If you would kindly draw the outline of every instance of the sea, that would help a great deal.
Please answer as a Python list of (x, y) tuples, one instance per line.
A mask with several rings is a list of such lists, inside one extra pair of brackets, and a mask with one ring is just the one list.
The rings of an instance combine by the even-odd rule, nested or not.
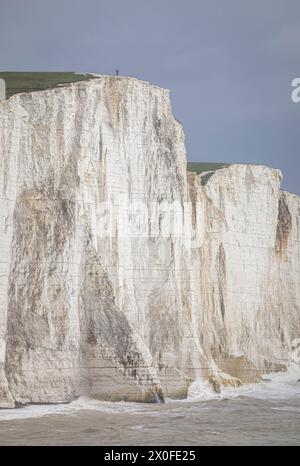
[(261, 383), (235, 388), (226, 388), (219, 395), (213, 392), (207, 382), (200, 380), (195, 381), (190, 387), (187, 399), (178, 401), (169, 399), (163, 404), (149, 404), (118, 402), (104, 402), (82, 397), (68, 404), (56, 405), (32, 405), (12, 410), (0, 409), (0, 445), (26, 445), (53, 446), (57, 445), (152, 446), (250, 445), (276, 445), (291, 446), (300, 444), (300, 372), (298, 367), (292, 367), (285, 373), (267, 375)]

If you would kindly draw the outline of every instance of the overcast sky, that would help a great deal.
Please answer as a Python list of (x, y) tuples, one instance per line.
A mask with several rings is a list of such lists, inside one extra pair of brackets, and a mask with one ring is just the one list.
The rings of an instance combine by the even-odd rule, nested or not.
[(171, 89), (171, 100), (175, 116), (184, 124), (189, 161), (215, 161), (259, 163), (279, 168), (284, 172), (283, 188), (300, 194), (299, 170), (300, 103), (296, 104), (291, 101), (291, 81), (300, 75), (300, 0), (292, 0), (0, 0), (0, 70), (5, 71), (77, 71), (113, 74), (118, 67), (121, 75), (131, 75)]

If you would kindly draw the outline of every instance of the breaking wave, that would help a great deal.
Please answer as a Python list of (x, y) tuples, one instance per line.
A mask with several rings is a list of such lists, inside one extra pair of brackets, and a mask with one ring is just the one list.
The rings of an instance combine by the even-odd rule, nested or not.
[(191, 384), (189, 388), (187, 401), (198, 401), (216, 399), (247, 397), (265, 399), (284, 399), (299, 395), (300, 395), (300, 366), (296, 364), (292, 364), (286, 372), (278, 373), (272, 373), (265, 376), (261, 382), (254, 384), (248, 384), (238, 388), (229, 387), (225, 387), (222, 389), (220, 394), (215, 393), (207, 381), (201, 380), (197, 380)]

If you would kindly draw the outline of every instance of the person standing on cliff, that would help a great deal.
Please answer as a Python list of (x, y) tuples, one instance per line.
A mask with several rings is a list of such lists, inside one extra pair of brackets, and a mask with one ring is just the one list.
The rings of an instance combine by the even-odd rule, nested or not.
[(118, 78), (119, 74), (119, 69), (116, 69), (116, 75)]

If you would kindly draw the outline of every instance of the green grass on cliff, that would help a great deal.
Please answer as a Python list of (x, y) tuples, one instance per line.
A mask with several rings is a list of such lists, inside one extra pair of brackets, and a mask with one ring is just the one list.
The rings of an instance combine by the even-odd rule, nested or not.
[(14, 94), (27, 92), (40, 91), (57, 87), (61, 84), (66, 84), (84, 80), (95, 77), (93, 75), (81, 73), (80, 74), (72, 72), (0, 72), (0, 78), (4, 79), (6, 83), (6, 99), (10, 98)]
[(203, 162), (205, 163), (192, 162), (188, 162), (187, 165), (187, 169), (192, 172), (194, 172), (198, 174), (205, 172), (211, 171), (215, 171), (219, 169), (224, 168), (230, 165), (231, 164), (219, 163), (209, 163)]
[(188, 162), (187, 165), (187, 170), (198, 174), (205, 173), (206, 171), (205, 175), (201, 177), (201, 185), (205, 185), (214, 173), (219, 169), (224, 168), (229, 166), (231, 164), (214, 163), (210, 163), (206, 162), (202, 163), (194, 162)]

